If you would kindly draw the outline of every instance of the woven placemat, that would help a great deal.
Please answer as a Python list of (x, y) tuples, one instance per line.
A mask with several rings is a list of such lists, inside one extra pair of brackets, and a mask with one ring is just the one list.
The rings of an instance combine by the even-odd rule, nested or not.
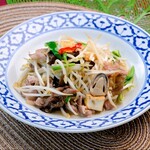
[[(45, 150), (49, 149), (49, 150), (53, 149), (55, 150), (59, 149), (65, 150), (69, 149), (70, 150), (78, 150), (76, 149), (83, 150), (90, 150), (94, 149), (105, 150), (150, 150), (150, 111), (148, 111), (144, 114), (136, 119), (128, 123), (118, 127), (111, 129), (97, 132), (80, 134), (76, 134), (58, 133), (41, 130), (27, 125), (20, 122), (11, 117), (7, 114), (1, 110), (0, 113), (0, 150), (13, 150), (11, 149), (20, 150)], [(44, 14), (58, 11), (75, 10), (88, 10), (84, 8), (77, 6), (63, 4), (57, 3), (39, 2), (41, 3), (30, 3), (10, 5), (0, 7), (0, 36), (1, 36), (13, 27), (30, 18)]]

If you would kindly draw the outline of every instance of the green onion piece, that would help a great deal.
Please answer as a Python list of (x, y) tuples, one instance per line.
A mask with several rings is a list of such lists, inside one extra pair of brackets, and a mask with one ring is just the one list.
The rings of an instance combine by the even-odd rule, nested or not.
[[(51, 67), (54, 71), (62, 69), (61, 68), (61, 66), (59, 65), (52, 65)], [(66, 66), (71, 67), (75, 66), (75, 63), (71, 63), (69, 64), (64, 64), (64, 67), (68, 67)]]
[(117, 104), (121, 104), (124, 97), (125, 96), (121, 93), (120, 93), (117, 98)]
[(61, 60), (62, 58), (62, 57), (59, 53), (58, 51), (57, 44), (55, 41), (52, 41), (45, 43), (45, 47), (46, 45), (52, 52), (55, 56), (57, 58)]
[(119, 51), (118, 50), (114, 50), (113, 52), (112, 50), (112, 53), (114, 57), (114, 58), (121, 57), (121, 55)]
[(65, 102), (68, 103), (70, 101), (71, 97), (69, 96), (68, 95), (65, 99)]
[(83, 47), (84, 46), (87, 46), (87, 43), (82, 42)]
[(63, 57), (66, 67), (67, 72), (68, 72), (69, 62), (67, 60), (67, 53), (65, 53), (64, 52)]
[(128, 85), (127, 84), (132, 82), (134, 77), (135, 71), (135, 69), (133, 65), (126, 76), (125, 80), (124, 85)]
[(67, 62), (67, 53), (64, 53), (63, 56), (64, 61)]

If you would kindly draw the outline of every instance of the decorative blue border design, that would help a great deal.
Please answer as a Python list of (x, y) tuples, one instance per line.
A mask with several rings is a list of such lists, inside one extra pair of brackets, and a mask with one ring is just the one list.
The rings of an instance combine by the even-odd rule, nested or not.
[[(0, 39), (0, 106), (7, 112), (11, 115), (19, 120), (31, 125), (41, 128), (54, 131), (67, 132), (83, 132), (100, 130), (110, 128), (121, 124), (131, 120), (150, 108), (150, 61), (150, 36), (144, 31), (138, 27), (129, 22), (119, 18), (109, 15), (100, 13), (75, 11), (76, 12), (65, 12), (49, 14), (38, 17), (21, 24), (13, 29), (5, 35)], [(57, 31), (55, 30), (69, 29), (67, 28), (76, 29), (85, 29), (98, 30), (112, 34), (120, 38), (128, 43), (134, 47), (141, 58), (145, 64), (145, 69), (147, 77), (143, 89), (136, 99), (132, 101), (129, 105), (120, 110), (115, 113), (98, 118), (84, 119), (75, 120), (59, 119), (53, 118), (39, 114), (28, 108), (16, 100), (8, 86), (7, 81), (7, 67), (9, 64), (9, 62), (17, 50), (24, 44), (30, 40), (47, 32)]]

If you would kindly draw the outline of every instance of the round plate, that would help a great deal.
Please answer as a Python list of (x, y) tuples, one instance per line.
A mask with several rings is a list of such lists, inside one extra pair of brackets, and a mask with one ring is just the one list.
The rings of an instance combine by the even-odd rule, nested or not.
[[(23, 122), (32, 126), (52, 131), (63, 132), (71, 132), (75, 133), (80, 132), (88, 132), (102, 130), (112, 128), (128, 122), (142, 114), (150, 108), (150, 38), (149, 34), (144, 31), (139, 27), (127, 21), (117, 17), (101, 13), (77, 11), (70, 12), (63, 12), (48, 14), (32, 19), (21, 24), (11, 30), (2, 37), (0, 39), (0, 107), (9, 114), (15, 118)], [(109, 44), (111, 50), (118, 49), (121, 53), (122, 57), (127, 58), (127, 62), (129, 66), (135, 66), (135, 75), (134, 88), (128, 92), (122, 104), (117, 109), (100, 113), (89, 118), (73, 117), (68, 119), (59, 114), (47, 114), (25, 103), (25, 100), (13, 89), (13, 84), (18, 78), (20, 74), (20, 67), (25, 62), (24, 58), (26, 58), (30, 52), (34, 51), (38, 48), (43, 47), (45, 42), (52, 40), (57, 40), (62, 35), (68, 35), (78, 40), (87, 41), (89, 35), (93, 39), (97, 39), (97, 43), (101, 45), (104, 44)]]

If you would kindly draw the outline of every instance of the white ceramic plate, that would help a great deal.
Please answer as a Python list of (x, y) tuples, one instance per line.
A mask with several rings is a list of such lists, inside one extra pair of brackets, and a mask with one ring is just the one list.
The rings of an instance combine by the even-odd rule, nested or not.
[[(63, 12), (48, 14), (32, 19), (15, 27), (3, 36), (0, 40), (0, 107), (9, 114), (15, 118), (29, 125), (52, 131), (65, 132), (89, 132), (107, 129), (121, 125), (132, 120), (142, 114), (150, 108), (150, 38), (149, 34), (144, 31), (139, 27), (127, 21), (117, 17), (105, 14), (90, 12), (74, 11), (72, 12)], [(59, 114), (47, 114), (33, 107), (26, 104), (24, 99), (13, 89), (13, 84), (18, 78), (20, 74), (20, 67), (24, 62), (29, 53), (39, 48), (43, 47), (46, 41), (57, 40), (60, 35), (68, 35), (76, 39), (86, 41), (89, 34), (93, 39), (101, 35), (101, 38), (97, 42), (100, 44), (104, 44), (109, 43), (112, 50), (119, 49), (123, 57), (127, 58), (127, 62), (129, 66), (135, 65), (135, 80), (134, 82), (135, 86), (127, 95), (124, 100), (123, 104), (119, 106), (116, 110), (109, 111), (98, 114), (90, 118), (75, 118), (75, 117), (68, 119)]]

